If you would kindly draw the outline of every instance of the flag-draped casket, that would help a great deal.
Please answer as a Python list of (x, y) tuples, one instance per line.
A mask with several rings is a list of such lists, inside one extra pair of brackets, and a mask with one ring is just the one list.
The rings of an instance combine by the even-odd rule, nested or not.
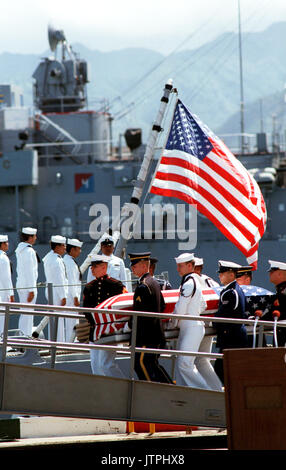
[[(133, 302), (133, 293), (125, 293), (109, 298), (97, 306), (97, 309), (104, 309), (105, 311), (98, 312), (92, 311), (96, 326), (94, 336), (95, 341), (104, 335), (112, 335), (121, 332), (129, 318), (128, 314), (124, 312), (124, 314), (112, 313), (112, 310), (122, 310), (127, 311), (132, 310)], [(276, 295), (265, 289), (255, 286), (241, 286), (246, 296), (246, 312), (248, 316), (253, 316), (256, 310), (262, 310), (264, 315), (270, 311)], [(213, 316), (218, 309), (220, 292), (223, 287), (215, 287), (202, 290), (206, 305), (206, 309), (200, 314), (204, 316)], [(162, 292), (165, 302), (165, 313), (173, 313), (175, 305), (178, 299), (179, 293), (179, 289), (175, 290), (167, 290)], [(167, 324), (168, 318), (165, 319), (164, 323)]]

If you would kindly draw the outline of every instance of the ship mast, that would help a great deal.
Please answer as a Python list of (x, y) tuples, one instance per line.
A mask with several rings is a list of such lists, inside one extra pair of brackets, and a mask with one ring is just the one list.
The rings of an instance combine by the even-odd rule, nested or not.
[(245, 145), (244, 138), (244, 99), (243, 80), (243, 76), (242, 55), (242, 51), (241, 30), (241, 21), (240, 4), (240, 0), (238, 0), (238, 28), (239, 54), (239, 58), (240, 80), (240, 121), (241, 143), (241, 154), (244, 154)]

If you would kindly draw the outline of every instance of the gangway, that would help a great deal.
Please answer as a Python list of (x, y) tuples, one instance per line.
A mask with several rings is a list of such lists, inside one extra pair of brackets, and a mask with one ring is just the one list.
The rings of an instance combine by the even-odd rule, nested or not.
[[(172, 349), (153, 349), (135, 347), (137, 316), (155, 316), (160, 318), (197, 320), (198, 316), (189, 316), (144, 312), (122, 311), (112, 311), (121, 315), (125, 313), (133, 317), (131, 340), (129, 345), (96, 344), (68, 343), (23, 337), (8, 337), (9, 316), (18, 314), (44, 315), (54, 317), (82, 318), (83, 313), (91, 309), (76, 307), (60, 307), (52, 305), (34, 305), (32, 309), (29, 304), (9, 303), (0, 303), (0, 312), (5, 313), (5, 320), (2, 347), (2, 354), (0, 366), (0, 413), (58, 416), (159, 423), (222, 428), (226, 428), (225, 403), (224, 392), (150, 382), (136, 380), (134, 376), (134, 352), (146, 352), (171, 356), (186, 355), (202, 355), (212, 358), (223, 357), (222, 354), (189, 352)], [(95, 375), (75, 371), (57, 370), (54, 363), (49, 367), (42, 367), (40, 362), (35, 365), (18, 364), (10, 360), (6, 352), (9, 347), (39, 351), (44, 348), (54, 351), (56, 357), (58, 350), (76, 354), (88, 354), (91, 349), (109, 349), (128, 354), (130, 358), (130, 377), (122, 379)], [(257, 322), (253, 320), (223, 319), (216, 318), (216, 322), (227, 322), (244, 323), (256, 327)], [(277, 323), (260, 321), (262, 326), (275, 327)], [(212, 321), (214, 317), (199, 317), (208, 324)], [(103, 309), (92, 309), (100, 312), (107, 311)], [(210, 329), (208, 334), (214, 334)]]

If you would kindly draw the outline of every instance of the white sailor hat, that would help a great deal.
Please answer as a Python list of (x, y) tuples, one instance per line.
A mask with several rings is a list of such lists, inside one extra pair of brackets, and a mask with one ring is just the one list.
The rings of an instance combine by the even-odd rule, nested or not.
[(90, 259), (91, 265), (94, 265), (102, 263), (108, 263), (110, 261), (110, 257), (105, 255), (100, 255), (96, 254), (98, 255), (92, 255)]
[(242, 266), (238, 264), (233, 262), (221, 260), (218, 261), (219, 266), (218, 273), (220, 273), (228, 271), (238, 271), (236, 270)]
[(6, 235), (0, 235), (0, 243), (4, 242), (8, 242), (8, 236)]
[(79, 247), (81, 248), (83, 244), (83, 242), (82, 242), (77, 239), (69, 239), (68, 237), (67, 242), (67, 244), (72, 246)]
[(62, 236), (58, 235), (53, 235), (55, 236), (51, 236), (51, 240), (50, 241), (57, 244), (66, 244), (66, 238)]
[(175, 258), (177, 264), (193, 261), (194, 261), (195, 258), (193, 253), (184, 253)]
[(204, 262), (203, 258), (194, 257), (196, 258), (194, 258), (195, 264), (195, 266), (201, 266), (205, 263)]
[(101, 244), (105, 245), (109, 245), (114, 244), (114, 240), (112, 236), (111, 235), (107, 235), (103, 237), (102, 236), (101, 243)]
[(23, 234), (31, 235), (35, 235), (37, 233), (37, 229), (35, 228), (27, 227), (23, 227), (21, 231), (22, 231)]
[(286, 270), (286, 263), (284, 262), (280, 262), (271, 260), (267, 261), (270, 263), (270, 267), (268, 271), (276, 270), (278, 269), (282, 270)]

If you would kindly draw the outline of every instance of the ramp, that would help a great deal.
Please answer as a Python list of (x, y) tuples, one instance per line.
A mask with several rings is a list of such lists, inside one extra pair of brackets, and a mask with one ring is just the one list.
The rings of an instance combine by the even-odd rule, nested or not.
[(211, 427), (226, 427), (224, 393), (165, 384), (107, 377), (50, 369), (4, 363), (0, 363), (0, 412), (4, 413), (74, 417), (147, 422), (202, 426)]

